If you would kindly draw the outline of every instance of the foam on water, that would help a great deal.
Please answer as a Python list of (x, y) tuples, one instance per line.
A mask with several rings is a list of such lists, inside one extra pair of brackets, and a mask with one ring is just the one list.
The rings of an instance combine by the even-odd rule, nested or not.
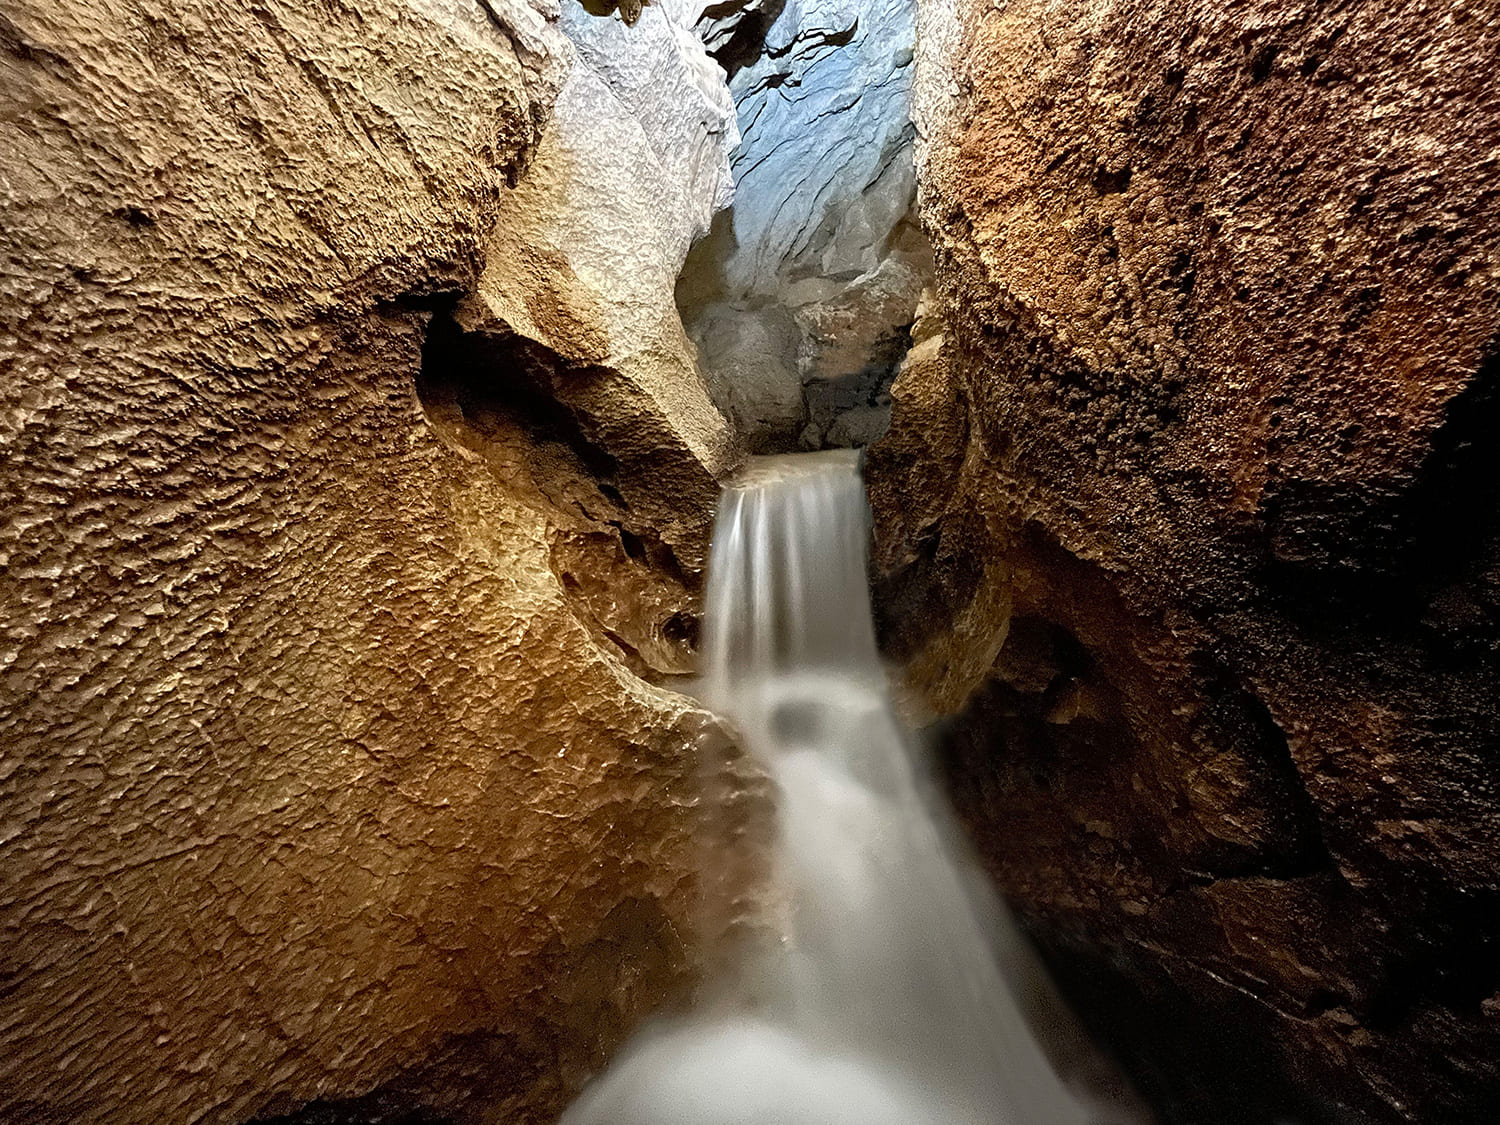
[(868, 515), (856, 453), (762, 459), (723, 496), (714, 535), (707, 606), (705, 702), (732, 719), (779, 787), (775, 875), (787, 905), (784, 934), (744, 975), (754, 986), (711, 1013), (663, 1024), (641, 1035), (565, 1115), (564, 1125), (1080, 1125), (1089, 1117), (1055, 1076), (1022, 1016), (996, 951), (1017, 942), (1003, 913), (953, 856), (941, 819), (928, 807), (908, 745), (891, 708), (874, 638), (866, 571)]

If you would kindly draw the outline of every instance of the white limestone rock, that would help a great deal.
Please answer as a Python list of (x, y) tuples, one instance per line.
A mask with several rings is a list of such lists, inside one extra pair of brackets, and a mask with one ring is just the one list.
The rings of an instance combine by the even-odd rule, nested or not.
[(845, 213), (896, 159), (910, 160), (910, 109), (916, 6), (911, 0), (790, 0), (768, 32), (761, 58), (735, 75), (732, 87), (745, 140), (734, 160), (738, 199), (734, 212), (735, 249), (724, 267), (729, 290), (735, 294), (766, 293), (790, 273), (825, 272), (823, 256), (835, 242)]

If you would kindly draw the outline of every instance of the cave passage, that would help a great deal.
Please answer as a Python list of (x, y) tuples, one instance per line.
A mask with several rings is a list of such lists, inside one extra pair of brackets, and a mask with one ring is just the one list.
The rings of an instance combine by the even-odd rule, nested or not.
[(919, 302), (934, 273), (931, 248), (916, 219), (915, 130), (911, 120), (916, 0), (819, 0), (815, 2), (740, 4), (734, 17), (704, 18), (698, 32), (727, 75), (741, 138), (732, 158), (734, 198), (688, 255), (676, 287), (677, 303), (715, 402), (754, 453), (866, 446), (883, 435), (890, 423), (890, 387), (910, 346)]
[(711, 983), (698, 1013), (645, 1030), (564, 1118), (565, 1125), (717, 1125), (730, 1122), (872, 1125), (1061, 1125), (1093, 1119), (1063, 1087), (1031, 1034), (995, 949), (1019, 947), (1012, 925), (980, 878), (955, 857), (954, 836), (925, 797), (908, 743), (893, 712), (875, 641), (866, 576), (867, 511), (856, 452), (758, 459), (721, 500), (710, 566), (704, 692), (708, 704), (731, 719), (780, 792), (772, 871), (776, 915), (733, 979)]

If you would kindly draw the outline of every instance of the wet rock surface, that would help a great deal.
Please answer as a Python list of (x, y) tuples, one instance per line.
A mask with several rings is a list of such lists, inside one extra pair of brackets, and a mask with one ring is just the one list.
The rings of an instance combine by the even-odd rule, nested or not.
[(1485, 1121), (1500, 1098), (1500, 843), (1495, 750), (1500, 743), (1500, 559), (1492, 430), (1500, 378), (1499, 99), (1481, 74), (1500, 46), (1500, 22), (1490, 8), (1390, 1), (1353, 7), (1199, 2), (1172, 9), (1078, 0), (1061, 5), (924, 3), (917, 99), (922, 216), (937, 250), (941, 319), (895, 384), (892, 434), (869, 453), (885, 643), (938, 715), (951, 788), (992, 867), (1089, 1017), (1114, 1040), (1169, 1121)]
[[(687, 700), (645, 683), (686, 666), (714, 475), (725, 467), (722, 424), (693, 380), (678, 399), (643, 377), (601, 401), (599, 380), (622, 378), (612, 320), (590, 319), (561, 364), (538, 334), (533, 367), (495, 369), (457, 329), (461, 317), (495, 316), (480, 277), (497, 219), (547, 166), (543, 140), (575, 55), (548, 5), (505, 1), (413, 6), (203, 4), (11, 5), (0, 25), (6, 223), (0, 332), (0, 728), (4, 863), (0, 869), (0, 1120), (28, 1124), (229, 1121), (363, 1105), (372, 1119), (548, 1121), (642, 1016), (689, 985), (696, 749), (725, 735)], [(538, 321), (566, 315), (584, 291), (550, 258), (555, 281), (526, 291)], [(679, 486), (667, 520), (639, 473)], [(642, 620), (641, 636), (609, 636), (619, 616)], [(669, 275), (656, 303), (674, 316)]]

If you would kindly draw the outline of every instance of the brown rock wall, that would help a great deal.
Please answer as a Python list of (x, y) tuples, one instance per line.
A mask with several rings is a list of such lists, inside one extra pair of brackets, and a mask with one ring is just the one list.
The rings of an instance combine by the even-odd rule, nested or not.
[[(128, 5), (13, 3), (0, 20), (0, 246), (0, 811), (0, 1121), (22, 1123), (230, 1122), (363, 1092), (408, 1072), (411, 1097), (459, 1120), (544, 1121), (639, 1016), (685, 983), (692, 750), (707, 720), (680, 698), (646, 686), (574, 612), (555, 557), (566, 520), (536, 483), (547, 463), (461, 447), (416, 396), (432, 312), (474, 286), (499, 196), (523, 171), (567, 69), (567, 46), (540, 6), (512, 0), (408, 5), (141, 2)], [(650, 568), (606, 522), (592, 565)], [(693, 575), (669, 577), (688, 606)]]
[(884, 635), (936, 712), (968, 705), (946, 744), (957, 797), (1001, 881), (1084, 996), (1115, 996), (1115, 1033), (1174, 1120), (1269, 1120), (1303, 1095), (1361, 1120), (1483, 1121), (1499, 1098), (1496, 950), (1500, 945), (1500, 808), (1496, 802), (1500, 620), (1494, 429), (1500, 331), (1500, 101), (1482, 75), (1500, 48), (1500, 14), (1490, 5), (1080, 2), (924, 5), (918, 96), (923, 214), (938, 255), (945, 343), (896, 382), (892, 436), (871, 452)]

